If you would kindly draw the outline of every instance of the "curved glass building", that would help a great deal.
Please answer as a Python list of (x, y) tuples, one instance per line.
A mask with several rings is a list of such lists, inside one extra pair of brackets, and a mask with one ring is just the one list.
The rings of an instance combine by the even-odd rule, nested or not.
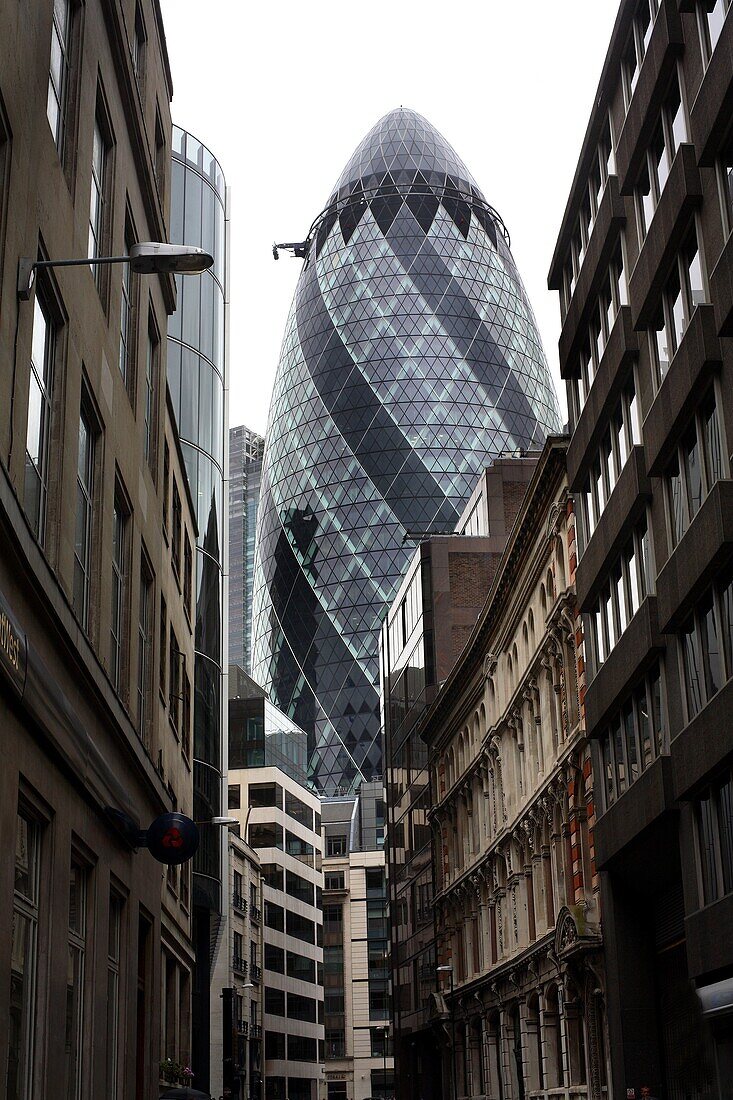
[(422, 116), (401, 108), (383, 117), (358, 146), (307, 238), (304, 264), (287, 324), (271, 405), (261, 487), (253, 609), (253, 676), (309, 736), (309, 778), (325, 793), (346, 789), (381, 772), (378, 651), (379, 621), (392, 600), (411, 551), (410, 534), (451, 531), (480, 471), (499, 453), (540, 446), (546, 434), (560, 428), (556, 398), (533, 314), (511, 254), (506, 228), (450, 145)]
[[(214, 257), (213, 267), (196, 279), (177, 276), (177, 310), (169, 320), (167, 351), (168, 383), (177, 421), (184, 460), (197, 515), (198, 537), (195, 558), (195, 586), (193, 756), (194, 818), (204, 822), (222, 813), (224, 708), (227, 703), (224, 637), (225, 517), (223, 509), (226, 440), (225, 421), (226, 189), (223, 173), (214, 155), (192, 135), (174, 126), (172, 160), (170, 242), (201, 246)], [(199, 1085), (208, 1087), (209, 1058), (210, 992), (212, 949), (221, 917), (222, 835), (218, 828), (202, 828), (199, 848), (193, 860), (192, 923), (196, 954), (194, 976), (192, 1049)], [(214, 1003), (221, 1004), (217, 990)]]

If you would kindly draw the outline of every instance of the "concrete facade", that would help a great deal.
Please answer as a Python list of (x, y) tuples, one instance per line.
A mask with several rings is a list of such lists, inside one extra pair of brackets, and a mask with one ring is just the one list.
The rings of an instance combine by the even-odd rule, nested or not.
[(585, 720), (601, 785), (595, 838), (604, 914), (613, 1095), (639, 1096), (644, 1085), (656, 1096), (728, 1096), (733, 1062), (733, 953), (727, 933), (733, 912), (731, 744), (727, 716), (733, 671), (730, 656), (730, 440), (733, 432), (731, 322), (733, 305), (730, 117), (733, 98), (733, 16), (727, 3), (662, 2), (650, 4), (621, 3), (558, 239), (548, 283), (561, 294), (560, 364), (568, 386), (572, 436), (568, 454), (569, 485), (579, 504), (577, 594), (586, 640)]

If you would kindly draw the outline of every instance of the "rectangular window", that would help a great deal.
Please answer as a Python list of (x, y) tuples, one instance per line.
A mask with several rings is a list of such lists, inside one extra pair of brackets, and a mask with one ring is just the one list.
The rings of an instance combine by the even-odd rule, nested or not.
[(163, 463), (162, 515), (162, 523), (163, 531), (167, 541), (169, 519), (168, 515), (169, 505), (170, 481), (170, 453), (167, 440), (164, 440)]
[(34, 533), (43, 546), (45, 540), (46, 507), (49, 479), (49, 449), (54, 369), (55, 333), (50, 315), (37, 291), (35, 296), (31, 350), (25, 469), (25, 510)]
[(181, 750), (186, 758), (190, 758), (191, 742), (191, 691), (190, 680), (185, 670), (185, 662), (181, 672), (181, 688), (182, 692), (181, 703)]
[(269, 943), (265, 943), (264, 948), (264, 969), (283, 974), (285, 971), (285, 957), (284, 950)]
[(73, 599), (74, 609), (83, 629), (89, 631), (89, 603), (93, 526), (94, 495), (95, 435), (91, 417), (83, 401), (80, 412), (77, 477)]
[(135, 17), (133, 30), (130, 40), (130, 48), (133, 71), (142, 97), (145, 67), (146, 34), (144, 22), (140, 6), (138, 3), (135, 8)]
[[(128, 392), (132, 391), (133, 373), (133, 361), (135, 342), (133, 298), (133, 276), (129, 263), (121, 263), (121, 272), (120, 334), (119, 357), (119, 369)], [(128, 256), (131, 248), (135, 241), (135, 236), (131, 224), (128, 219), (125, 227), (123, 255)]]
[(324, 881), (324, 890), (343, 890), (345, 887), (343, 870), (338, 872), (325, 872)]
[(173, 570), (177, 580), (180, 582), (180, 566), (181, 544), (182, 516), (181, 501), (176, 481), (174, 476), (172, 491), (172, 517), (171, 540), (171, 554)]
[(724, 145), (723, 150), (719, 156), (717, 163), (718, 180), (723, 218), (724, 229), (729, 235), (733, 230), (733, 133), (730, 133)]
[(254, 823), (250, 822), (249, 826), (248, 837), (249, 844), (254, 848), (275, 848), (283, 850), (283, 830), (282, 825), (274, 822), (260, 822)]
[(720, 36), (731, 0), (702, 0), (698, 7), (700, 32), (703, 52), (706, 62), (709, 62)]
[(123, 498), (120, 493), (116, 491), (113, 508), (112, 535), (112, 590), (110, 655), (110, 675), (116, 691), (120, 693), (123, 680), (126, 651), (126, 618), (128, 542), (129, 513)]
[(187, 529), (184, 533), (184, 559), (183, 582), (183, 589), (184, 609), (190, 622), (192, 611), (192, 579), (193, 561), (191, 541)]
[(150, 714), (151, 675), (153, 634), (153, 618), (154, 596), (153, 575), (144, 552), (141, 557), (138, 621), (137, 713), (137, 728), (143, 742), (148, 745), (148, 729)]
[(69, 902), (67, 980), (66, 988), (64, 1084), (62, 1095), (68, 1100), (82, 1100), (84, 1038), (84, 996), (86, 949), (87, 870), (73, 855), (70, 869)]
[(181, 655), (175, 633), (171, 627), (169, 634), (169, 718), (175, 730), (179, 733), (180, 725), (181, 679)]
[(112, 890), (109, 900), (109, 906), (107, 966), (107, 1019), (105, 1056), (106, 1060), (106, 1096), (116, 1100), (119, 1094), (118, 1084), (120, 1015), (119, 1009), (120, 995), (120, 975), (123, 899)]
[(296, 796), (286, 789), (285, 792), (285, 811), (290, 817), (304, 825), (309, 829), (313, 830), (313, 811), (303, 802)]
[(275, 807), (282, 808), (283, 789), (279, 784), (271, 783), (266, 783), (262, 784), (250, 784), (248, 790), (248, 801), (250, 807)]
[(70, 0), (54, 0), (47, 100), (47, 117), (59, 155), (63, 155), (67, 101), (69, 94), (71, 46), (72, 42), (72, 10)]
[[(108, 192), (107, 174), (108, 170), (108, 142), (106, 138), (104, 125), (98, 110), (94, 124), (92, 150), (91, 179), (89, 218), (88, 255), (93, 258), (105, 256), (105, 232), (106, 204)], [(99, 288), (102, 284), (102, 265), (92, 265), (92, 272)]]
[(159, 644), (159, 689), (163, 703), (165, 706), (167, 677), (166, 673), (167, 667), (167, 651), (168, 643), (167, 620), (167, 612), (166, 601), (161, 594), (160, 605)]
[(695, 808), (698, 856), (701, 888), (701, 904), (708, 905), (733, 891), (733, 775), (727, 771), (698, 798)]
[(315, 961), (291, 951), (287, 951), (286, 956), (286, 961), (287, 965), (286, 972), (289, 977), (308, 982), (316, 983), (316, 968)]
[(19, 808), (16, 819), (15, 884), (14, 890), (11, 951), (12, 969), (10, 976), (8, 1038), (8, 1057), (6, 1071), (6, 1087), (8, 1100), (25, 1100), (33, 1095), (35, 1032), (35, 1020), (37, 997), (37, 975), (41, 832), (39, 824)]
[(153, 473), (155, 473), (156, 443), (157, 390), (158, 384), (160, 339), (153, 315), (151, 310), (149, 316), (146, 346), (145, 384), (144, 399), (144, 449), (145, 457)]
[(276, 989), (269, 987), (265, 987), (265, 1013), (278, 1016), (285, 1017), (286, 1013), (285, 1008), (285, 991)]
[(276, 904), (265, 899), (264, 906), (264, 922), (266, 926), (280, 932), (284, 932), (285, 928), (285, 912), (282, 906)]
[(716, 481), (725, 475), (726, 465), (722, 443), (714, 389), (710, 389), (703, 399), (691, 422), (684, 433), (681, 442), (666, 471), (667, 488), (671, 525), (670, 531), (672, 546), (678, 543)]
[(228, 809), (241, 809), (241, 785), (237, 784), (228, 786)]
[(348, 839), (346, 835), (326, 835), (326, 856), (345, 856), (347, 853), (347, 841)]

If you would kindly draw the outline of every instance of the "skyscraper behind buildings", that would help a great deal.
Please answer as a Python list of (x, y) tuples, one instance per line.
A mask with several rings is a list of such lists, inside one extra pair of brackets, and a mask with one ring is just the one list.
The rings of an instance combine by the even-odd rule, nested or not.
[(229, 437), (229, 663), (237, 665), (249, 673), (251, 668), (252, 589), (254, 561), (256, 521), (261, 479), (264, 437), (244, 426), (230, 428)]
[[(223, 508), (226, 437), (225, 400), (226, 192), (223, 173), (212, 153), (193, 136), (174, 126), (171, 189), (171, 242), (199, 245), (214, 257), (214, 265), (195, 284), (177, 277), (177, 311), (169, 322), (167, 356), (168, 378), (190, 487), (197, 511), (198, 537), (195, 556), (195, 591), (194, 728), (193, 751), (194, 817), (201, 822), (221, 814), (225, 692), (224, 688), (223, 643), (225, 596), (226, 519)], [(221, 883), (227, 841), (218, 828), (203, 828), (193, 870), (193, 935), (196, 951), (193, 1004), (193, 1056), (199, 1087), (209, 1086), (209, 1027), (222, 1008), (218, 990), (211, 994), (210, 981), (222, 912)]]
[(559, 424), (556, 399), (532, 313), (510, 251), (508, 232), (452, 148), (423, 117), (401, 108), (383, 117), (358, 146), (305, 242), (305, 260), (287, 327), (271, 405), (263, 472), (254, 586), (253, 675), (309, 735), (309, 772), (314, 783), (325, 793), (352, 788), (381, 771), (377, 652), (380, 622), (408, 561), (407, 532), (451, 531), (481, 469), (498, 454), (539, 445)]

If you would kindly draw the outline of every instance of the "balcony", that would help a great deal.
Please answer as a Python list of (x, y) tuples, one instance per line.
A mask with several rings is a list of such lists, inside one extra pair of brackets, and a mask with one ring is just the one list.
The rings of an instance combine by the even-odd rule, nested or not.
[(262, 1025), (254, 1023), (251, 1023), (249, 1030), (250, 1038), (255, 1039), (261, 1039), (262, 1035)]
[(242, 914), (246, 914), (247, 910), (247, 902), (243, 895), (235, 892), (232, 897), (232, 905), (234, 910)]
[(232, 958), (232, 968), (234, 972), (246, 977), (248, 964), (246, 960), (241, 955), (234, 954)]
[(262, 913), (261, 909), (256, 906), (252, 905), (250, 908), (250, 918), (253, 923), (260, 924), (262, 923)]
[(249, 969), (250, 976), (253, 981), (257, 982), (261, 982), (262, 971), (261, 967), (254, 963), (251, 963)]
[(242, 1036), (247, 1037), (249, 1032), (249, 1022), (244, 1019), (240, 1018), (236, 1020), (235, 1025), (237, 1033)]

